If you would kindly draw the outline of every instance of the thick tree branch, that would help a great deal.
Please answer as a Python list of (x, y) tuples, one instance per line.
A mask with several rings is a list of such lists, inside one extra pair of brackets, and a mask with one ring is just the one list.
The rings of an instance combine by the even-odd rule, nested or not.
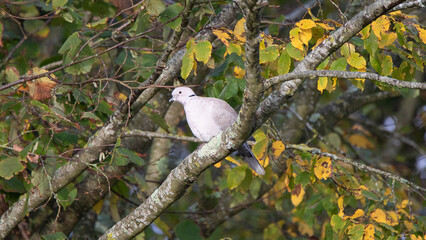
[(309, 71), (296, 71), (275, 77), (266, 80), (264, 84), (265, 90), (277, 84), (287, 81), (302, 78), (327, 77), (331, 77), (344, 78), (348, 79), (351, 78), (368, 79), (376, 81), (400, 88), (406, 88), (426, 90), (426, 83), (412, 82), (401, 81), (393, 78), (380, 75), (375, 73), (363, 72), (336, 71), (336, 70), (313, 70)]

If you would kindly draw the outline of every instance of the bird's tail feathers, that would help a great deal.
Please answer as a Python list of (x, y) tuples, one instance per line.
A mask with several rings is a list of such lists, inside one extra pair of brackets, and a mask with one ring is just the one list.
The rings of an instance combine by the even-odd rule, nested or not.
[(248, 164), (257, 174), (261, 175), (265, 175), (265, 171), (263, 167), (262, 167), (257, 159), (253, 154), (248, 144), (246, 143), (245, 143), (240, 147), (239, 151), (243, 157), (244, 159)]

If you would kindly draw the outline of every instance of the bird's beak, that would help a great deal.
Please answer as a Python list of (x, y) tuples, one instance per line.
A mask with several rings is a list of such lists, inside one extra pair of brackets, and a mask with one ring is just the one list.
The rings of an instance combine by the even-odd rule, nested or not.
[(172, 97), (169, 101), (170, 102), (176, 101), (175, 100), (173, 96)]

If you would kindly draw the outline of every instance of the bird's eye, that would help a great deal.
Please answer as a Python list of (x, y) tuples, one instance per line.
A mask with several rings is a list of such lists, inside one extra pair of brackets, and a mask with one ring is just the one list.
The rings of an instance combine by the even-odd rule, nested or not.
[(179, 91), (179, 94), (183, 93), (181, 92), (183, 91)]

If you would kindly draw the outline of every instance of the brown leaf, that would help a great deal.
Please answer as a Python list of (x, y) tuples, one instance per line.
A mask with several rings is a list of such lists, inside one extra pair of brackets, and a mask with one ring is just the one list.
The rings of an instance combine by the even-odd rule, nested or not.
[[(27, 83), (27, 84), (29, 88), (29, 94), (32, 99), (37, 100), (42, 100), (51, 98), (51, 90), (58, 84), (47, 77), (42, 77)], [(36, 75), (41, 74), (47, 72), (47, 70), (37, 68), (33, 68), (30, 72), (29, 76), (30, 75)], [(53, 74), (49, 74), (51, 78), (56, 79), (56, 78)]]

